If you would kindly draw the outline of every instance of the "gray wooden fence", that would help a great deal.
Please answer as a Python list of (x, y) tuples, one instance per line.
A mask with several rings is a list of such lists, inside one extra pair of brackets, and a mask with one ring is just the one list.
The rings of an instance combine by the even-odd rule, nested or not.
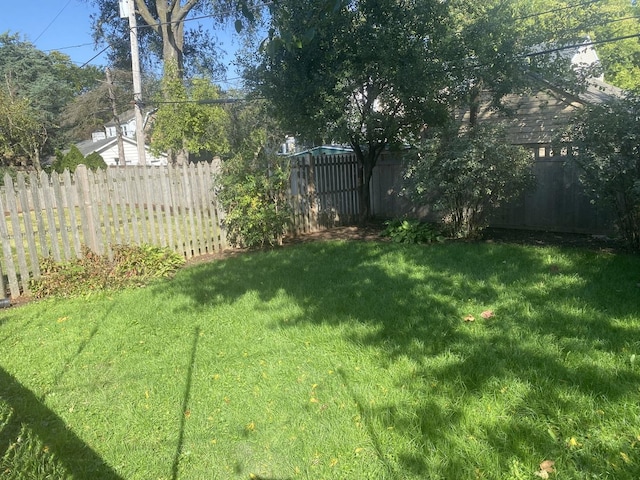
[[(599, 210), (591, 201), (579, 179), (579, 170), (564, 157), (556, 155), (547, 146), (535, 146), (534, 173), (538, 187), (504, 206), (492, 217), (491, 226), (496, 227), (596, 234), (611, 233), (613, 229), (613, 212)], [(301, 179), (299, 188), (303, 190), (308, 183), (314, 181), (312, 197), (316, 199), (315, 213), (320, 227), (349, 223), (355, 219), (359, 210), (356, 175), (356, 157), (352, 154), (311, 157), (311, 155), (295, 159), (292, 164), (292, 171)], [(371, 211), (374, 216), (380, 218), (392, 218), (406, 215), (433, 219), (425, 208), (413, 204), (401, 194), (404, 164), (399, 154), (388, 153), (383, 155), (374, 169), (371, 181)]]
[(609, 234), (613, 232), (614, 216), (612, 211), (598, 208), (593, 202), (581, 182), (579, 168), (566, 156), (554, 153), (549, 146), (535, 146), (533, 150), (535, 159), (533, 169), (537, 184), (534, 190), (523, 194), (517, 199), (504, 206), (492, 217), (492, 226), (498, 227), (575, 233), (598, 234)]

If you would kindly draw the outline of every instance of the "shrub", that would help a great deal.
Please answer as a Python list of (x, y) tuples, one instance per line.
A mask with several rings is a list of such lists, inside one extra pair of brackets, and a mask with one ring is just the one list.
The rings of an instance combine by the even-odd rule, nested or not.
[(280, 243), (290, 219), (290, 208), (286, 196), (289, 180), (289, 170), (284, 159), (262, 152), (252, 158), (237, 156), (223, 163), (222, 171), (217, 180), (219, 191), (219, 198), (225, 211), (224, 225), (227, 232), (227, 238), (231, 243), (241, 247), (253, 248)]
[(99, 168), (106, 169), (107, 167), (106, 163), (102, 157), (96, 152), (91, 153), (85, 158), (80, 151), (75, 145), (72, 145), (68, 153), (64, 154), (58, 150), (56, 153), (56, 158), (52, 164), (52, 169), (57, 172), (60, 173), (67, 169), (73, 173), (79, 164), (84, 164), (89, 168), (94, 171)]
[(629, 245), (640, 251), (640, 95), (602, 105), (588, 107), (579, 112), (571, 126), (563, 135), (563, 141), (572, 160), (578, 165), (582, 172), (581, 179), (584, 185), (590, 190), (595, 202), (613, 208), (616, 213), (616, 225)]
[(146, 245), (139, 246), (114, 246), (113, 251), (113, 260), (106, 255), (98, 255), (83, 245), (81, 258), (65, 262), (56, 262), (50, 258), (43, 259), (40, 264), (41, 276), (38, 280), (31, 280), (30, 290), (35, 298), (43, 298), (49, 296), (61, 296), (66, 297), (83, 295), (102, 290), (113, 290), (132, 285), (142, 285), (150, 279), (169, 276), (179, 268), (184, 262), (184, 257), (167, 249)]
[(405, 172), (405, 191), (417, 204), (430, 206), (433, 211), (440, 213), (443, 223), (450, 228), (452, 237), (476, 238), (487, 225), (490, 214), (506, 201), (515, 198), (528, 188), (535, 186), (532, 168), (533, 157), (526, 148), (508, 144), (503, 129), (493, 126), (477, 126), (467, 132), (454, 125), (434, 131), (423, 143), (416, 148)]
[(96, 152), (93, 152), (85, 157), (84, 164), (90, 169), (94, 171), (98, 169), (106, 169), (107, 165), (102, 156)]
[(445, 238), (440, 231), (435, 225), (417, 220), (401, 219), (397, 219), (385, 222), (386, 227), (381, 233), (382, 236), (388, 237), (393, 241), (397, 243), (426, 243), (443, 242)]

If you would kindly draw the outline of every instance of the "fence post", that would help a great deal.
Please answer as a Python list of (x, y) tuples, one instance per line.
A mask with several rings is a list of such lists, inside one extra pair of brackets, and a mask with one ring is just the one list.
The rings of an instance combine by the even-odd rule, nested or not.
[(315, 160), (313, 155), (309, 154), (309, 166), (307, 180), (307, 193), (310, 221), (310, 227), (311, 231), (316, 231), (319, 229), (318, 218), (318, 204), (316, 196), (315, 173)]
[(6, 286), (4, 280), (4, 273), (3, 273), (1, 265), (0, 266), (0, 305), (1, 307), (3, 301), (7, 302), (6, 301), (7, 297)]
[(82, 164), (77, 166), (75, 172), (77, 181), (79, 183), (82, 195), (82, 201), (86, 215), (88, 238), (85, 239), (89, 248), (95, 253), (100, 254), (99, 250), (95, 223), (94, 221), (95, 217), (94, 217), (92, 201), (89, 184), (87, 167)]

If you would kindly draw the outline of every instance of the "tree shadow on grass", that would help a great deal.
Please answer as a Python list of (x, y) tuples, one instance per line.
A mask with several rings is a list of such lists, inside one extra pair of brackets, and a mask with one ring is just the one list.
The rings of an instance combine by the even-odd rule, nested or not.
[[(52, 455), (54, 460), (62, 464), (66, 471), (75, 478), (90, 478), (110, 480), (123, 480), (101, 457), (68, 428), (64, 421), (48, 408), (28, 389), (21, 385), (19, 381), (0, 367), (0, 398), (9, 405), (11, 413), (10, 417), (0, 430), (0, 459), (4, 456), (7, 451), (20, 435), (23, 425), (33, 432), (44, 444)], [(25, 476), (29, 473), (23, 472)]]
[[(621, 275), (620, 262), (638, 264), (636, 257), (596, 256), (572, 256), (558, 273), (548, 255), (525, 247), (486, 245), (448, 245), (421, 249), (390, 245), (331, 242), (292, 247), (285, 250), (253, 253), (198, 267), (173, 279), (173, 294), (190, 297), (192, 309), (232, 304), (250, 292), (261, 301), (259, 308), (283, 295), (293, 300), (301, 313), (289, 315), (286, 322), (275, 320), (275, 327), (294, 327), (301, 324), (352, 325), (347, 337), (358, 345), (378, 348), (385, 368), (406, 357), (418, 367), (397, 381), (399, 387), (408, 385), (421, 400), (401, 415), (391, 407), (370, 408), (362, 414), (371, 421), (372, 442), (381, 451), (386, 448), (376, 437), (373, 425), (385, 423), (421, 447), (395, 453), (403, 468), (420, 476), (434, 473), (425, 458), (461, 444), (455, 437), (464, 427), (464, 408), (450, 397), (458, 395), (470, 402), (501, 393), (501, 384), (523, 384), (523, 392), (513, 398), (508, 411), (490, 415), (496, 422), (477, 421), (481, 441), (479, 450), (494, 450), (503, 469), (509, 459), (531, 456), (566, 455), (562, 421), (575, 418), (574, 431), (588, 430), (594, 418), (589, 412), (578, 412), (565, 399), (575, 397), (594, 404), (626, 401), (636, 394), (640, 376), (636, 370), (591, 362), (588, 358), (591, 346), (614, 357), (634, 345), (640, 346), (639, 326), (622, 326), (601, 318), (634, 316), (640, 311), (639, 298), (611, 299), (594, 292), (594, 285), (633, 281), (633, 273)], [(450, 452), (436, 473), (450, 478), (474, 474), (472, 454)], [(495, 319), (466, 324), (461, 320), (470, 306), (491, 308), (497, 302), (502, 302)], [(521, 314), (521, 302), (528, 302), (536, 314), (523, 318), (509, 318)], [(582, 466), (588, 474), (604, 474), (606, 464)], [(538, 427), (543, 424), (559, 430), (557, 437)], [(455, 360), (438, 363), (434, 361), (449, 353)], [(519, 296), (509, 297), (509, 285), (515, 285)], [(567, 361), (572, 352), (582, 356), (579, 362)], [(458, 385), (443, 391), (429, 385)], [(555, 281), (555, 275), (567, 275), (566, 282)], [(589, 319), (581, 315), (580, 305), (589, 312)], [(606, 452), (617, 455), (616, 446), (610, 446)], [(620, 478), (632, 478), (623, 471)], [(373, 328), (356, 328), (359, 324)]]

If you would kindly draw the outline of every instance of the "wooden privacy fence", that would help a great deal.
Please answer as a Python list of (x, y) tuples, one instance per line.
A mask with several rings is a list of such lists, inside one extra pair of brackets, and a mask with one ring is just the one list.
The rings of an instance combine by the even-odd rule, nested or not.
[[(578, 168), (565, 157), (554, 154), (549, 146), (531, 145), (535, 159), (533, 170), (537, 183), (537, 187), (501, 208), (491, 219), (491, 226), (495, 227), (597, 234), (613, 232), (613, 216), (611, 211), (601, 211), (593, 205), (580, 180)], [(292, 158), (292, 192), (307, 200), (298, 203), (303, 207), (308, 204), (314, 214), (307, 219), (302, 213), (298, 215), (300, 226), (312, 225), (315, 218), (317, 228), (351, 223), (356, 219), (359, 211), (359, 199), (357, 193), (357, 162), (354, 154), (313, 157), (309, 154), (305, 156)], [(404, 165), (400, 154), (384, 153), (373, 170), (370, 188), (372, 214), (379, 218), (392, 218), (406, 215), (432, 219), (427, 209), (414, 205), (402, 194)]]
[(311, 231), (323, 228), (352, 223), (358, 218), (359, 210), (359, 198), (357, 192), (357, 162), (355, 154), (326, 155), (315, 157), (310, 154), (291, 157), (291, 204), (294, 210), (293, 221), (293, 233)]
[(614, 231), (614, 216), (611, 210), (600, 209), (594, 205), (580, 180), (580, 169), (566, 155), (555, 154), (549, 146), (537, 146), (533, 149), (535, 160), (533, 170), (537, 184), (535, 189), (524, 193), (520, 197), (501, 208), (491, 219), (492, 226), (498, 227), (594, 234), (608, 234)]
[(115, 168), (93, 172), (81, 165), (73, 174), (19, 173), (15, 182), (7, 174), (0, 199), (0, 237), (3, 245), (0, 280), (0, 298), (9, 293), (12, 298), (29, 292), (29, 280), (40, 276), (39, 259), (51, 257), (57, 262), (81, 257), (81, 246), (85, 245), (98, 253), (111, 255), (113, 244), (149, 244), (169, 248), (188, 258), (218, 251), (226, 248), (226, 238), (221, 224), (222, 214), (213, 191), (214, 164), (198, 163), (182, 167), (137, 167)]

